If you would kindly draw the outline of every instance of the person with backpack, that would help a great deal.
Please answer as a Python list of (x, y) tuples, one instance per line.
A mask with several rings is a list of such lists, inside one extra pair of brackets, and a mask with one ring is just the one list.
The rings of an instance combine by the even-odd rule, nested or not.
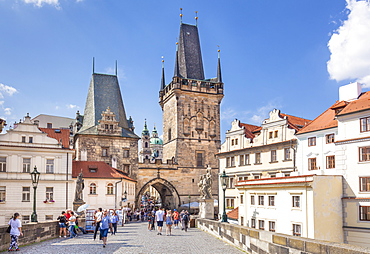
[(185, 212), (182, 219), (182, 227), (184, 231), (185, 229), (185, 232), (187, 232), (188, 226), (189, 220), (190, 222), (190, 217), (188, 211), (185, 211)]
[(18, 251), (20, 250), (18, 246), (18, 238), (19, 236), (23, 236), (22, 229), (22, 224), (20, 220), (17, 218), (21, 215), (18, 213), (14, 213), (13, 217), (12, 217), (8, 223), (8, 224), (10, 227), (10, 234), (11, 240), (10, 245), (8, 251), (14, 251), (12, 250)]
[(63, 210), (61, 214), (57, 219), (59, 222), (60, 233), (59, 237), (62, 237), (64, 233), (64, 238), (66, 238), (67, 234), (66, 230), (67, 226), (67, 218), (65, 217), (65, 213)]

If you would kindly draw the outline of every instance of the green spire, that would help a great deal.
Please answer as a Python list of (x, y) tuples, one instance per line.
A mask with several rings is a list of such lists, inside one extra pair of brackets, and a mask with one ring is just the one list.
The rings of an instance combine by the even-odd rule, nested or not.
[(149, 136), (149, 134), (150, 136), (149, 131), (147, 127), (146, 118), (145, 121), (144, 128), (142, 132), (142, 136), (146, 135)]

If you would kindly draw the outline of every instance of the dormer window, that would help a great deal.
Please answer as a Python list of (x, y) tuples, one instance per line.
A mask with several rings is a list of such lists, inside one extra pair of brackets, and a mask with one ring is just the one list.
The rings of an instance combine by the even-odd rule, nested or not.
[(96, 166), (89, 166), (89, 172), (94, 173), (96, 173), (98, 169), (97, 168)]

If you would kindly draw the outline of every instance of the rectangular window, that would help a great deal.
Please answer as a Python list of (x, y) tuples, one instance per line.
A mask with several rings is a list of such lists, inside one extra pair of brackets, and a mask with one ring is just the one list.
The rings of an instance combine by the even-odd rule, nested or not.
[(261, 162), (261, 153), (256, 153), (255, 156), (255, 164), (260, 164)]
[(360, 219), (360, 221), (370, 221), (370, 206), (360, 206), (359, 209), (360, 209), (359, 213)]
[(4, 186), (0, 186), (0, 202), (5, 202), (6, 200), (6, 187)]
[(230, 158), (230, 166), (233, 167), (235, 166), (235, 157), (233, 156), (231, 157)]
[(124, 164), (123, 167), (123, 171), (127, 173), (128, 175), (130, 170), (130, 165), (128, 164)]
[(228, 188), (234, 188), (235, 187), (234, 182), (234, 177), (229, 177), (229, 181)]
[(360, 130), (361, 132), (365, 132), (370, 131), (370, 117), (365, 117), (367, 118), (361, 118), (360, 121)]
[(46, 187), (46, 200), (49, 201), (55, 200), (53, 198), (53, 187)]
[(22, 187), (22, 202), (30, 202), (30, 187)]
[(265, 221), (264, 220), (260, 220), (258, 221), (259, 223), (259, 229), (264, 230), (264, 225)]
[(240, 204), (244, 204), (244, 195), (240, 195)]
[(0, 172), (6, 172), (6, 157), (0, 157)]
[(318, 169), (316, 163), (316, 158), (309, 158), (308, 161), (308, 170), (314, 170)]
[(250, 158), (249, 154), (245, 154), (245, 158), (244, 156), (245, 160), (244, 165), (250, 165)]
[(109, 156), (108, 155), (108, 148), (104, 147), (102, 147), (102, 155), (100, 156), (105, 157)]
[(335, 156), (333, 155), (331, 156), (326, 156), (326, 168), (329, 169), (335, 168)]
[(360, 162), (365, 161), (370, 161), (370, 147), (360, 147), (359, 149), (359, 153), (360, 157), (359, 160)]
[(284, 160), (291, 160), (291, 149), (289, 148), (285, 148), (284, 151)]
[(251, 205), (255, 205), (255, 196), (251, 196)]
[(230, 157), (227, 157), (226, 160), (226, 167), (230, 167)]
[(54, 159), (47, 159), (46, 162), (46, 173), (54, 173)]
[(252, 228), (256, 228), (256, 221), (253, 217), (251, 220), (251, 226)]
[(130, 153), (129, 155), (129, 149), (124, 149), (123, 152), (123, 157), (125, 158), (129, 158)]
[(53, 220), (53, 215), (45, 215), (45, 220), (48, 221)]
[(316, 137), (311, 137), (309, 138), (308, 139), (308, 146), (316, 146)]
[(204, 165), (204, 153), (202, 152), (196, 152), (196, 163), (197, 167), (203, 167)]
[(328, 134), (325, 136), (326, 142), (326, 144), (333, 143), (334, 143), (334, 134)]
[(234, 146), (234, 139), (231, 140), (231, 145)]
[(29, 137), (29, 143), (33, 143), (33, 137)]
[(275, 221), (269, 221), (269, 231), (274, 232), (275, 232)]
[(273, 131), (269, 132), (269, 139), (272, 139), (273, 137), (273, 132), (271, 132)]
[(244, 162), (244, 155), (240, 155), (239, 158), (239, 166), (241, 166), (245, 165)]
[(271, 150), (271, 161), (269, 162), (276, 162), (277, 160), (277, 151), (275, 150)]
[(264, 196), (258, 196), (258, 205), (259, 205), (263, 206), (264, 204)]
[(23, 135), (21, 140), (23, 140), (20, 142), (25, 143), (26, 143), (26, 137), (24, 136)]
[(238, 145), (238, 139), (235, 139), (235, 145)]
[(300, 196), (292, 196), (292, 207), (294, 207), (299, 208), (300, 206)]
[(28, 215), (22, 215), (21, 219), (22, 217), (22, 223), (26, 224), (30, 222), (30, 216)]
[(241, 224), (243, 227), (244, 223), (244, 218), (245, 217), (241, 216)]
[(30, 173), (31, 161), (31, 159), (29, 158), (23, 158), (23, 173)]
[(52, 123), (47, 123), (47, 128), (52, 128)]
[(278, 136), (278, 130), (274, 131), (274, 138), (277, 138)]
[(370, 192), (370, 177), (360, 177), (360, 192)]
[(271, 206), (275, 206), (275, 196), (268, 196), (268, 205)]
[(297, 224), (293, 224), (293, 235), (296, 236), (301, 236), (301, 225)]

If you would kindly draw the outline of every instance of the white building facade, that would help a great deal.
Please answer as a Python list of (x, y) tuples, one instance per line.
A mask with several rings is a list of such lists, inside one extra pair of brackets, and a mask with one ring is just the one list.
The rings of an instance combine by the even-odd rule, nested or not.
[[(32, 186), (31, 173), (35, 166), (40, 174), (40, 179), (36, 191), (36, 212), (38, 216), (38, 221), (55, 220), (61, 211), (71, 207), (72, 203), (72, 197), (71, 193), (72, 183), (72, 162), (74, 151), (68, 148), (68, 140), (65, 147), (58, 139), (48, 137), (48, 134), (44, 133), (31, 121), (29, 116), (26, 116), (23, 123), (18, 123), (16, 127), (7, 131), (7, 133), (0, 135), (0, 208), (0, 224), (6, 224), (14, 212), (20, 212), (23, 222), (29, 222), (33, 210), (34, 190)], [(55, 134), (56, 138), (60, 133)]]

